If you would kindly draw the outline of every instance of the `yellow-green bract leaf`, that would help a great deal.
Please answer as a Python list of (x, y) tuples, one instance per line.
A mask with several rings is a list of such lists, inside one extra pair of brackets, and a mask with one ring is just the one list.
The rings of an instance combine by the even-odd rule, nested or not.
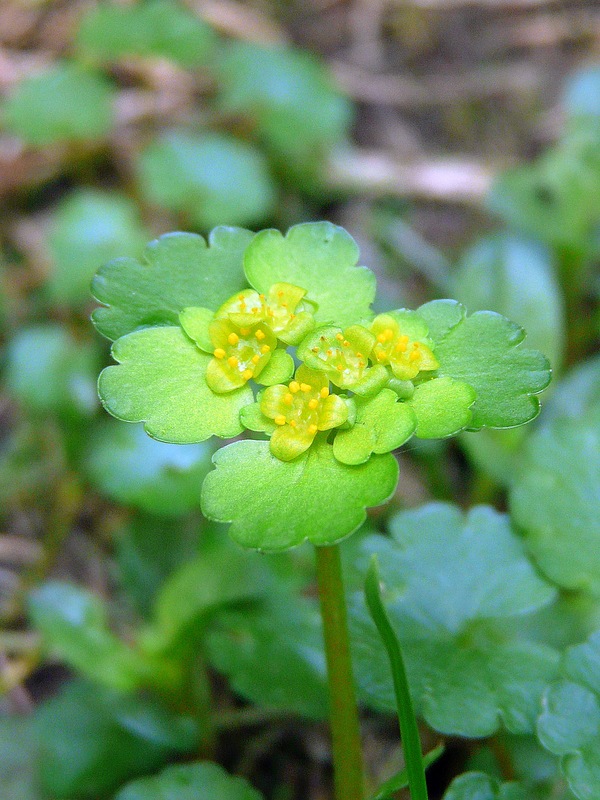
[(517, 523), (525, 530), (527, 544), (543, 571), (564, 588), (589, 590), (600, 595), (600, 413), (597, 407), (581, 419), (558, 419), (533, 434), (527, 442), (512, 486), (510, 500), (512, 512)]
[(27, 78), (20, 83), (4, 106), (3, 121), (8, 129), (31, 145), (40, 146), (61, 142), (93, 140), (108, 135), (113, 123), (113, 102), (116, 92), (112, 85), (103, 74), (83, 67), (79, 64), (64, 62), (40, 74)]
[(262, 221), (270, 215), (275, 202), (275, 188), (262, 152), (249, 143), (225, 134), (208, 133), (196, 134), (172, 131), (152, 142), (140, 155), (138, 165), (139, 178), (142, 191), (149, 202), (182, 214), (196, 227), (205, 230), (222, 223), (230, 225), (248, 225)]
[(455, 434), (468, 426), (472, 418), (471, 407), (476, 399), (476, 392), (469, 384), (446, 377), (433, 379), (417, 386), (412, 397), (407, 402), (414, 412), (416, 419), (416, 426), (415, 435), (421, 438), (443, 438)]
[(409, 404), (398, 402), (396, 393), (389, 389), (384, 389), (369, 399), (355, 398), (356, 410), (356, 422), (351, 429), (338, 431), (333, 445), (334, 455), (340, 461), (346, 464), (361, 464), (368, 460), (372, 453), (383, 454), (400, 447), (414, 433), (416, 422), (415, 414)]
[(142, 329), (119, 339), (113, 346), (113, 355), (120, 365), (107, 367), (101, 374), (99, 381), (99, 393), (104, 406), (114, 417), (129, 422), (144, 422), (147, 433), (159, 440), (181, 444), (203, 441), (213, 435), (228, 438), (238, 435), (243, 429), (239, 419), (240, 409), (254, 400), (251, 389), (247, 386), (223, 395), (213, 394), (206, 382), (206, 369), (211, 357), (201, 351), (190, 341), (179, 327), (166, 326)]
[(267, 364), (255, 380), (262, 385), (269, 386), (285, 382), (294, 374), (294, 361), (291, 355), (282, 349), (276, 349), (273, 352)]
[[(472, 409), (473, 417), (469, 427), (476, 430), (482, 427), (501, 428), (515, 427), (531, 420), (539, 413), (539, 400), (534, 396), (545, 389), (551, 379), (548, 360), (538, 351), (520, 347), (526, 335), (522, 328), (495, 312), (482, 311), (456, 321), (461, 314), (459, 304), (449, 304), (445, 301), (434, 301), (421, 307), (418, 312), (430, 324), (430, 334), (435, 342), (436, 326), (443, 334), (435, 344), (434, 353), (439, 362), (438, 376), (454, 378), (469, 384), (475, 389), (477, 397)], [(455, 324), (443, 333), (443, 318), (450, 324), (453, 319)]]
[(244, 779), (230, 775), (219, 765), (207, 762), (170, 766), (158, 775), (142, 778), (127, 785), (115, 796), (115, 800), (262, 800), (262, 795), (250, 786)]
[(308, 540), (317, 545), (329, 545), (343, 539), (359, 527), (366, 517), (366, 507), (379, 505), (387, 500), (395, 490), (398, 474), (397, 462), (390, 454), (375, 456), (361, 466), (347, 466), (336, 460), (331, 446), (324, 440), (314, 442), (307, 452), (292, 461), (284, 462), (271, 455), (268, 442), (258, 441), (236, 442), (218, 451), (213, 458), (216, 468), (205, 480), (202, 491), (202, 510), (208, 518), (223, 522), (231, 522), (230, 535), (243, 546), (269, 551), (283, 550)]
[(207, 241), (199, 235), (184, 233), (167, 234), (148, 244), (142, 262), (129, 258), (118, 259), (102, 267), (93, 280), (92, 291), (97, 300), (107, 306), (95, 310), (92, 319), (100, 333), (113, 340), (142, 326), (166, 324), (178, 325), (180, 311), (191, 306), (208, 307), (215, 310), (234, 293), (247, 285), (242, 269), (243, 253), (254, 234), (239, 228), (218, 227), (211, 232)]
[(584, 644), (574, 646), (567, 650), (563, 664), (564, 679), (550, 686), (543, 697), (542, 713), (538, 721), (537, 733), (542, 744), (553, 753), (560, 756), (562, 769), (574, 794), (581, 800), (596, 800), (600, 795), (600, 631), (596, 631)]
[(307, 290), (306, 299), (316, 304), (315, 320), (320, 324), (333, 323), (343, 328), (371, 317), (370, 306), (375, 294), (375, 276), (369, 269), (356, 266), (359, 256), (358, 247), (350, 235), (343, 229), (328, 222), (299, 224), (289, 229), (285, 237), (278, 231), (272, 229), (259, 232), (247, 250), (244, 259), (244, 268), (249, 281), (254, 288), (266, 294), (274, 283), (286, 282)]
[[(373, 552), (378, 554), (388, 614), (402, 647), (416, 709), (432, 727), (441, 732), (469, 736), (489, 736), (503, 724), (512, 732), (531, 733), (543, 689), (556, 675), (559, 655), (549, 648), (523, 639), (518, 622), (520, 616), (548, 604), (556, 594), (552, 586), (540, 577), (527, 559), (522, 540), (511, 530), (508, 518), (485, 506), (476, 507), (466, 516), (456, 507), (434, 502), (418, 510), (399, 513), (391, 521), (392, 537), (370, 536), (363, 545), (365, 563)], [(353, 608), (356, 674), (363, 696), (379, 709), (396, 710), (389, 667), (375, 630), (367, 617), (361, 594)], [(358, 570), (365, 568), (361, 558)]]

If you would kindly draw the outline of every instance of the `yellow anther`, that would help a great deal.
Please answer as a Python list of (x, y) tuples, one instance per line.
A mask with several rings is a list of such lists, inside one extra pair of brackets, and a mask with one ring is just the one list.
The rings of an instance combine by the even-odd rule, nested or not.
[(413, 349), (418, 350), (420, 347), (420, 343), (418, 342), (414, 342), (413, 345)]
[(214, 350), (214, 354), (215, 358), (219, 359), (223, 359), (226, 355), (226, 351), (222, 348), (218, 348)]
[(289, 385), (290, 392), (295, 393), (296, 393), (301, 390), (300, 389), (300, 384), (296, 381), (291, 381)]
[(261, 353), (264, 354), (269, 353), (271, 349), (270, 346), (265, 344), (259, 349), (261, 349)]
[(329, 393), (329, 389), (326, 387), (324, 387), (320, 389), (319, 393), (322, 399), (328, 397)]
[(241, 299), (240, 302), (240, 309), (242, 312), (246, 310), (247, 306), (247, 305), (244, 299)]
[(256, 365), (260, 360), (260, 356), (257, 354), (251, 358), (252, 363)]
[(233, 345), (237, 345), (239, 342), (239, 336), (234, 332), (233, 332), (228, 335), (228, 340), (229, 344)]
[(409, 341), (409, 339), (408, 335), (401, 335), (399, 338), (399, 342), (404, 343), (402, 344), (407, 345)]
[(344, 338), (342, 334), (341, 333), (337, 333), (339, 334), (336, 334), (336, 339), (339, 341), (343, 341)]
[(388, 328), (384, 330), (384, 333), (387, 341), (391, 341), (394, 337), (394, 333), (392, 329)]
[(348, 340), (344, 340), (343, 342), (343, 346), (346, 347), (348, 347), (350, 344)]
[(290, 315), (290, 320), (294, 320), (296, 318), (296, 314), (292, 313)]
[(274, 421), (277, 425), (281, 426), (286, 424), (286, 417), (283, 415), (279, 415), (275, 417)]
[(255, 332), (255, 337), (258, 341), (262, 341), (264, 338), (265, 340), (266, 334), (260, 329)]
[(289, 424), (290, 424), (291, 427), (294, 428), (297, 426), (297, 422), (295, 419), (291, 419)]
[(318, 428), (316, 424), (312, 424), (308, 426), (308, 433), (312, 435), (316, 434)]
[(336, 367), (336, 369), (340, 372), (342, 372), (344, 370), (344, 366), (340, 364), (339, 363)]
[(265, 295), (263, 294), (259, 294), (259, 298), (262, 302), (263, 301), (265, 300)]
[(400, 353), (405, 352), (407, 348), (406, 344), (399, 340), (395, 347), (395, 350)]
[(356, 352), (357, 359), (358, 358), (363, 358), (363, 354), (360, 352)]
[(382, 361), (386, 359), (386, 355), (384, 351), (379, 350), (375, 353), (377, 360)]
[(251, 308), (251, 313), (255, 315), (259, 312), (259, 308), (255, 306)]
[(319, 403), (317, 399), (316, 398), (312, 398), (308, 403), (308, 407), (313, 410), (317, 408)]
[(315, 346), (316, 347), (311, 348), (311, 351), (316, 354), (317, 353), (319, 352), (319, 347)]
[(310, 392), (312, 387), (308, 384), (304, 383), (301, 383), (300, 386), (300, 390), (305, 393)]
[(240, 332), (243, 336), (247, 336), (250, 332), (250, 329), (248, 328), (242, 328), (241, 327)]
[(291, 405), (293, 401), (293, 396), (291, 393), (287, 393), (283, 398), (283, 402), (287, 405)]
[(414, 361), (420, 360), (421, 356), (420, 352), (418, 350), (414, 350), (410, 353), (409, 357), (409, 361), (416, 362)]
[(235, 356), (232, 356), (227, 359), (228, 364), (233, 368), (235, 368), (239, 365), (239, 361), (238, 360)]
[(242, 372), (242, 376), (245, 380), (249, 380), (253, 376), (253, 372), (251, 369), (247, 369)]
[(326, 352), (326, 354), (329, 358), (330, 357), (333, 355), (333, 351), (332, 349), (328, 349)]
[(382, 344), (385, 343), (386, 339), (386, 337), (385, 332), (383, 332), (377, 335), (377, 341)]

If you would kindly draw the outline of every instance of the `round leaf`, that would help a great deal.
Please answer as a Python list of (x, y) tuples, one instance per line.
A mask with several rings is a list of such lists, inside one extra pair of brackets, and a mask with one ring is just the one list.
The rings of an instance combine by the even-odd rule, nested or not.
[(158, 440), (180, 444), (201, 442), (213, 435), (228, 438), (238, 435), (243, 429), (239, 419), (241, 407), (253, 402), (252, 390), (247, 386), (226, 394), (216, 395), (206, 385), (206, 369), (211, 357), (201, 352), (185, 335), (179, 327), (155, 327), (140, 330), (119, 339), (113, 346), (113, 355), (120, 365), (107, 367), (101, 374), (99, 381), (99, 393), (104, 406), (114, 417), (129, 422), (144, 422), (146, 431)]
[(215, 310), (233, 294), (248, 285), (242, 270), (242, 256), (252, 237), (251, 232), (236, 228), (218, 227), (213, 230), (206, 241), (202, 236), (186, 233), (174, 233), (165, 235), (149, 244), (141, 262), (130, 258), (118, 259), (101, 268), (92, 282), (92, 291), (97, 300), (107, 306), (94, 311), (92, 318), (98, 331), (112, 341), (142, 326), (165, 324), (178, 325), (180, 312), (191, 306), (208, 307)]
[(207, 762), (170, 766), (160, 774), (140, 779), (127, 785), (117, 793), (114, 800), (201, 800), (261, 800), (262, 796), (243, 779), (229, 775), (218, 765)]
[(331, 445), (317, 439), (307, 452), (291, 461), (282, 462), (271, 454), (268, 441), (246, 441), (234, 443), (219, 450), (213, 458), (216, 468), (205, 480), (202, 492), (202, 509), (208, 518), (223, 522), (231, 522), (230, 535), (243, 546), (270, 551), (283, 550), (300, 544), (306, 539), (317, 545), (329, 545), (343, 539), (359, 527), (366, 518), (365, 508), (386, 502), (395, 489), (398, 473), (397, 461), (390, 454), (375, 456), (361, 466), (348, 466), (336, 461)]
[(248, 248), (244, 258), (244, 268), (250, 284), (260, 292), (267, 293), (272, 285), (278, 283), (289, 283), (307, 290), (306, 298), (317, 305), (315, 320), (321, 324), (332, 323), (342, 328), (372, 317), (369, 308), (375, 294), (375, 277), (369, 269), (356, 266), (359, 256), (358, 246), (345, 230), (328, 222), (300, 224), (290, 228), (285, 237), (277, 230), (266, 230), (259, 233)]
[(470, 772), (455, 778), (444, 795), (443, 800), (530, 800), (526, 787), (516, 782), (501, 783), (488, 775), (482, 773)]

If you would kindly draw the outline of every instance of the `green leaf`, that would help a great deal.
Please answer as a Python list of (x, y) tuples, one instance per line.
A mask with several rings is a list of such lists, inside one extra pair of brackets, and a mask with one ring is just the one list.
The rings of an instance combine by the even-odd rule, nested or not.
[(242, 778), (232, 776), (219, 766), (208, 761), (190, 764), (170, 766), (158, 775), (140, 779), (127, 785), (115, 796), (115, 800), (201, 800), (261, 800), (262, 796)]
[(177, 755), (193, 751), (198, 745), (200, 737), (196, 723), (192, 718), (174, 714), (151, 700), (113, 692), (82, 682), (73, 682), (36, 711), (35, 723), (40, 744), (41, 778), (46, 794), (56, 800), (69, 800), (74, 797), (91, 800), (112, 794), (126, 780), (155, 771)]
[(94, 486), (109, 497), (124, 505), (129, 505), (151, 513), (168, 516), (180, 516), (200, 506), (200, 487), (211, 466), (211, 456), (215, 449), (212, 444), (184, 445), (173, 445), (151, 439), (144, 431), (142, 426), (125, 425), (105, 421), (90, 437), (88, 455), (85, 462), (85, 471)]
[(292, 712), (313, 719), (322, 719), (327, 716), (328, 702), (326, 668), (320, 616), (317, 601), (274, 585), (261, 603), (242, 610), (220, 613), (211, 624), (206, 641), (209, 660), (215, 669), (226, 675), (236, 693), (260, 706)]
[(338, 431), (332, 448), (336, 459), (346, 464), (361, 464), (367, 461), (373, 453), (380, 454), (389, 452), (401, 446), (413, 434), (416, 424), (415, 414), (409, 404), (397, 402), (397, 395), (391, 389), (384, 389), (373, 397), (365, 399), (355, 397), (356, 413), (356, 422), (352, 428)]
[(566, 417), (575, 420), (592, 416), (597, 413), (600, 408), (600, 354), (577, 363), (553, 388), (553, 393), (544, 407), (544, 414), (541, 420), (542, 425), (547, 425), (557, 418)]
[(25, 407), (35, 414), (63, 414), (81, 416), (91, 416), (98, 408), (95, 384), (99, 358), (95, 347), (76, 341), (65, 328), (57, 323), (44, 323), (21, 328), (7, 346), (6, 385)]
[(70, 665), (94, 680), (114, 689), (133, 690), (152, 675), (152, 665), (145, 663), (142, 657), (116, 637), (109, 629), (106, 609), (101, 600), (88, 591), (66, 583), (52, 581), (44, 584), (29, 595), (29, 611), (34, 626), (42, 633), (45, 643)]
[(172, 0), (149, 0), (142, 3), (127, 6), (106, 2), (88, 11), (83, 17), (77, 37), (77, 46), (86, 58), (117, 59), (126, 56), (138, 56), (170, 59), (186, 68), (205, 64), (210, 56), (216, 39), (210, 27), (197, 16), (182, 5)]
[(273, 210), (275, 199), (275, 188), (262, 153), (250, 144), (224, 134), (208, 133), (196, 134), (174, 131), (163, 135), (148, 146), (139, 157), (138, 172), (141, 189), (148, 202), (185, 215), (193, 226), (206, 230), (220, 224), (235, 225), (249, 225), (265, 220)]
[(252, 238), (251, 232), (236, 228), (218, 227), (211, 232), (207, 241), (201, 236), (188, 233), (167, 234), (149, 244), (141, 261), (125, 258), (111, 262), (100, 269), (92, 283), (92, 291), (97, 300), (108, 307), (94, 310), (92, 319), (99, 332), (112, 341), (142, 326), (166, 324), (179, 325), (179, 313), (189, 306), (206, 306), (215, 310), (233, 294), (248, 285), (242, 270), (243, 253)]
[(107, 367), (99, 377), (99, 393), (106, 410), (119, 419), (130, 422), (144, 422), (147, 433), (159, 440), (180, 444), (201, 442), (213, 435), (225, 438), (237, 436), (243, 429), (238, 417), (242, 407), (254, 401), (252, 390), (247, 386), (225, 394), (217, 395), (208, 388), (205, 377), (210, 356), (201, 352), (178, 327), (157, 327), (139, 330), (119, 339), (113, 346), (113, 355), (120, 365)]
[(528, 240), (506, 233), (481, 238), (464, 255), (455, 274), (453, 295), (472, 311), (490, 310), (500, 313), (522, 326), (527, 332), (528, 345), (545, 353), (554, 369), (561, 365), (564, 342), (564, 324), (561, 291), (556, 279), (551, 253), (537, 242)]
[(527, 441), (510, 493), (511, 510), (515, 520), (525, 531), (527, 544), (542, 570), (561, 586), (570, 589), (584, 589), (600, 594), (600, 552), (598, 546), (600, 534), (599, 493), (600, 457), (600, 413), (596, 412), (590, 419), (558, 419), (533, 434)]
[[(494, 312), (481, 311), (464, 318), (448, 330), (436, 344), (434, 352), (439, 362), (438, 376), (454, 378), (471, 385), (478, 396), (472, 408), (473, 417), (470, 427), (475, 430), (482, 427), (503, 428), (515, 427), (531, 420), (539, 413), (539, 400), (534, 396), (545, 389), (550, 380), (550, 372), (547, 360), (540, 352), (519, 347), (526, 334), (519, 326)], [(434, 301), (418, 309), (427, 321), (432, 316), (437, 317), (440, 311), (449, 312), (452, 307), (445, 305), (437, 311), (434, 306), (445, 301)]]
[[(401, 644), (416, 709), (434, 729), (445, 733), (469, 736), (487, 736), (498, 730), (501, 720), (510, 731), (531, 732), (543, 688), (556, 672), (558, 655), (551, 649), (521, 639), (517, 621), (512, 631), (509, 620), (541, 607), (551, 601), (556, 591), (538, 576), (526, 557), (521, 539), (511, 530), (507, 517), (485, 506), (473, 508), (465, 518), (455, 506), (433, 503), (419, 510), (399, 513), (391, 521), (392, 538), (373, 536), (366, 539), (363, 546), (366, 556), (376, 551), (380, 563), (388, 615)], [(353, 604), (352, 622), (357, 678), (363, 697), (378, 709), (396, 710), (387, 660), (361, 601)]]
[(42, 800), (43, 796), (39, 783), (38, 768), (38, 744), (35, 738), (30, 717), (9, 717), (0, 719), (0, 783), (3, 800)]
[(244, 268), (249, 281), (254, 288), (266, 294), (274, 283), (289, 283), (307, 290), (306, 299), (316, 304), (315, 320), (321, 324), (333, 323), (342, 328), (372, 317), (369, 307), (375, 295), (375, 277), (369, 269), (356, 266), (359, 256), (357, 245), (345, 230), (328, 222), (300, 224), (290, 228), (285, 237), (278, 231), (272, 229), (259, 232), (247, 250), (244, 259)]
[(156, 596), (151, 627), (146, 634), (146, 642), (155, 649), (168, 650), (179, 644), (198, 640), (198, 634), (203, 635), (208, 619), (217, 611), (231, 605), (259, 597), (264, 591), (264, 571), (260, 562), (232, 542), (219, 530), (212, 536), (203, 538), (201, 551), (188, 562), (170, 575)]
[(268, 442), (258, 441), (236, 442), (218, 451), (213, 458), (216, 468), (205, 480), (202, 492), (203, 513), (210, 519), (233, 523), (229, 534), (243, 546), (265, 550), (282, 550), (300, 544), (306, 539), (317, 545), (332, 544), (346, 537), (359, 527), (366, 517), (365, 508), (386, 502), (395, 489), (398, 473), (397, 461), (390, 454), (375, 456), (361, 466), (347, 466), (335, 460), (332, 447), (322, 440), (316, 440), (306, 453), (291, 461), (282, 462), (270, 453)]
[(346, 136), (352, 116), (352, 108), (348, 100), (336, 90), (325, 66), (314, 55), (287, 47), (266, 47), (247, 42), (234, 42), (227, 47), (218, 65), (220, 106), (229, 113), (246, 114), (254, 120), (260, 133), (274, 153), (289, 166), (307, 168), (302, 162), (318, 159), (334, 144)]
[(538, 722), (538, 736), (543, 746), (561, 758), (561, 767), (574, 794), (581, 800), (594, 800), (600, 791), (600, 752), (598, 746), (600, 732), (600, 631), (596, 631), (585, 643), (568, 649), (563, 664), (564, 678), (549, 687), (543, 699), (543, 710)]
[(446, 377), (441, 377), (424, 382), (417, 386), (412, 397), (407, 401), (407, 405), (413, 410), (416, 421), (415, 436), (422, 438), (443, 438), (453, 435), (469, 426), (472, 419), (471, 407), (476, 400), (475, 390), (469, 384)]
[(20, 82), (3, 107), (3, 121), (6, 128), (29, 144), (39, 147), (65, 141), (82, 141), (102, 138), (108, 134), (113, 124), (113, 104), (115, 91), (111, 83), (101, 74), (73, 62), (64, 61), (41, 74), (29, 77)]
[(526, 787), (516, 782), (509, 782), (503, 783), (483, 773), (469, 772), (454, 779), (444, 795), (443, 800), (531, 800)]
[(48, 287), (49, 294), (54, 302), (69, 304), (87, 304), (91, 302), (90, 283), (95, 272), (102, 264), (119, 256), (140, 256), (148, 237), (143, 229), (136, 206), (130, 199), (120, 193), (86, 189), (74, 191), (57, 206), (47, 240), (47, 244), (52, 264)]

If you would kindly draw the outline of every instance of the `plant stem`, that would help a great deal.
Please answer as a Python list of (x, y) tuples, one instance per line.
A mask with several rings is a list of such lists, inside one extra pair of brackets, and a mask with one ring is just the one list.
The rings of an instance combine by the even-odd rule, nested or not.
[(365, 593), (367, 605), (387, 651), (390, 662), (398, 712), (399, 723), (409, 785), (411, 800), (428, 800), (425, 770), (418, 728), (409, 689), (403, 657), (396, 635), (389, 621), (380, 596), (379, 575), (376, 557), (374, 555), (365, 582)]
[(328, 677), (335, 791), (336, 800), (364, 800), (363, 760), (357, 702), (351, 660), (346, 607), (339, 546), (316, 547), (317, 578), (323, 624)]

